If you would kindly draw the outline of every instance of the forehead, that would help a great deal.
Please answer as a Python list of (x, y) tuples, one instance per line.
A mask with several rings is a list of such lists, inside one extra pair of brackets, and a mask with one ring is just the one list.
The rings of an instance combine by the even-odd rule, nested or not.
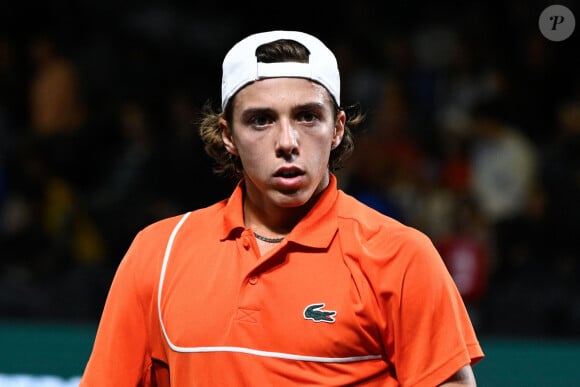
[(241, 89), (237, 94), (235, 98), (235, 106), (239, 108), (242, 107), (265, 107), (274, 108), (289, 105), (293, 106), (298, 105), (316, 103), (332, 106), (330, 94), (323, 86), (313, 81), (302, 78), (292, 78), (283, 77), (279, 78), (271, 78), (259, 80), (248, 85)]

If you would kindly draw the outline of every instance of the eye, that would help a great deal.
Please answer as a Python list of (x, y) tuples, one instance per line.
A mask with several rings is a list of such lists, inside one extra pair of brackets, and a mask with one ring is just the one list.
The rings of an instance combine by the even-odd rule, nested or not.
[(310, 111), (301, 111), (297, 116), (298, 120), (302, 122), (308, 122), (306, 123), (312, 122), (318, 119), (318, 117), (314, 112)]
[(269, 115), (263, 114), (259, 114), (257, 115), (251, 116), (248, 120), (249, 124), (255, 127), (263, 127), (268, 125), (272, 123), (272, 119)]

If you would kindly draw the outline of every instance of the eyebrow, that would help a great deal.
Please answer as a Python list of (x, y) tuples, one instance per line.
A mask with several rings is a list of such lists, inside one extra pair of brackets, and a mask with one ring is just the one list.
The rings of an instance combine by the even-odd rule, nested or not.
[(324, 109), (324, 103), (316, 102), (311, 102), (313, 103), (308, 103), (300, 105), (295, 106), (294, 105), (293, 110), (317, 110)]
[(242, 117), (247, 117), (262, 114), (269, 114), (273, 113), (273, 109), (267, 108), (249, 108), (244, 110), (241, 114)]
[[(324, 103), (312, 102), (313, 103), (308, 103), (295, 105), (291, 107), (291, 111), (315, 110), (319, 110), (324, 109)], [(275, 110), (267, 107), (262, 108), (256, 107), (258, 108), (249, 108), (243, 111), (242, 114), (243, 117), (250, 116), (258, 114), (270, 114), (275, 113)]]

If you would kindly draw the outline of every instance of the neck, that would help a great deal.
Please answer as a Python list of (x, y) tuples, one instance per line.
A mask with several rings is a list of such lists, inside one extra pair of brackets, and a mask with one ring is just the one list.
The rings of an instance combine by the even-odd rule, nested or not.
[(292, 207), (284, 207), (265, 199), (262, 195), (253, 195), (245, 186), (244, 193), (243, 209), (245, 225), (262, 236), (269, 238), (277, 238), (286, 236), (310, 210), (315, 205), (328, 183), (317, 189), (307, 202), (301, 205)]
[(250, 199), (246, 197), (244, 201), (244, 221), (247, 227), (251, 228), (257, 233), (262, 236), (270, 238), (285, 237), (303, 217), (307, 211), (303, 206), (296, 208), (286, 208), (271, 206), (263, 206), (258, 205)]

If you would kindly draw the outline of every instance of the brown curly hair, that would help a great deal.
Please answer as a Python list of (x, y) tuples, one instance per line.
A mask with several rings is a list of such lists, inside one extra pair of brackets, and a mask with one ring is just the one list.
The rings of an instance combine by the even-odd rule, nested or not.
[[(213, 170), (216, 174), (238, 179), (243, 176), (243, 167), (239, 158), (228, 152), (223, 143), (221, 130), (219, 126), (220, 117), (224, 117), (228, 122), (232, 122), (234, 94), (228, 102), (223, 112), (216, 112), (209, 101), (202, 108), (200, 121), (198, 121), (199, 131), (206, 152), (215, 162)], [(332, 172), (343, 167), (346, 160), (354, 150), (354, 141), (353, 134), (351, 129), (358, 125), (365, 119), (357, 104), (346, 108), (339, 107), (332, 96), (335, 118), (340, 111), (345, 111), (347, 119), (342, 140), (338, 146), (331, 151), (329, 161), (329, 168)], [(298, 42), (291, 40), (278, 40), (259, 46), (255, 52), (259, 62), (268, 63), (290, 61), (308, 63), (309, 50)]]

